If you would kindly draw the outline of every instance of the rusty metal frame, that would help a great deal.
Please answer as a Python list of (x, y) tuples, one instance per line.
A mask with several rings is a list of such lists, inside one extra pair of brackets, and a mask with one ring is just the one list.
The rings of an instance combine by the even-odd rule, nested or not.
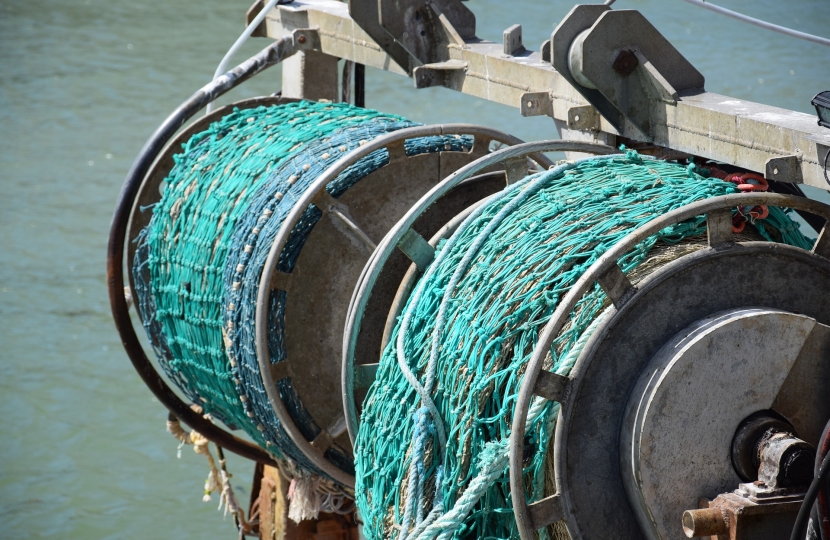
[[(802, 197), (768, 193), (749, 193), (723, 196), (697, 202), (678, 209), (653, 220), (632, 232), (599, 258), (579, 279), (561, 301), (556, 310), (542, 331), (527, 367), (517, 399), (511, 428), (510, 451), (510, 483), (514, 514), (521, 538), (528, 540), (535, 538), (535, 530), (561, 519), (572, 520), (572, 515), (568, 510), (567, 493), (557, 493), (530, 505), (526, 501), (522, 459), (524, 448), (525, 425), (531, 402), (535, 398), (551, 399), (540, 392), (544, 361), (553, 341), (569, 319), (569, 314), (581, 297), (598, 282), (618, 310), (633, 297), (636, 290), (622, 273), (616, 262), (638, 243), (666, 227), (703, 214), (707, 215), (710, 249), (723, 250), (734, 244), (731, 231), (731, 208), (746, 205), (768, 205), (802, 210), (824, 218), (825, 222), (811, 253), (826, 259), (830, 258), (830, 228), (826, 222), (830, 217), (830, 206)], [(577, 378), (564, 378), (570, 389), (559, 400), (562, 406), (556, 440), (557, 450), (564, 443), (560, 438), (562, 426), (567, 423), (568, 404), (567, 395), (575, 391), (581, 379)], [(563, 452), (556, 451), (557, 485), (561, 476)], [(573, 373), (579, 373), (580, 357), (573, 369)], [(788, 247), (789, 250), (804, 251)]]
[[(416, 86), (440, 85), (471, 95), (520, 109), (523, 115), (549, 115), (563, 128), (580, 130), (589, 137), (620, 136), (637, 141), (650, 140), (656, 145), (766, 174), (770, 160), (788, 159), (801, 166), (801, 182), (825, 190), (830, 189), (824, 178), (823, 161), (830, 149), (830, 131), (817, 125), (814, 116), (703, 91), (680, 93), (675, 103), (660, 100), (653, 104), (652, 114), (663, 122), (653, 122), (646, 137), (631, 121), (624, 120), (619, 129), (601, 115), (590, 125), (574, 121), (574, 117), (595, 118), (584, 111), (590, 104), (565, 76), (550, 64), (549, 47), (537, 53), (521, 49), (510, 55), (504, 55), (504, 45), (475, 38), (446, 44), (446, 61), (415, 67), (413, 74)], [(280, 5), (266, 16), (267, 36), (277, 37), (296, 28), (313, 27), (319, 31), (319, 52), (407, 76), (407, 72), (351, 18), (346, 3), (331, 0), (295, 0), (290, 4)], [(783, 169), (772, 165), (768, 178), (778, 180), (783, 179), (771, 174), (773, 169)]]

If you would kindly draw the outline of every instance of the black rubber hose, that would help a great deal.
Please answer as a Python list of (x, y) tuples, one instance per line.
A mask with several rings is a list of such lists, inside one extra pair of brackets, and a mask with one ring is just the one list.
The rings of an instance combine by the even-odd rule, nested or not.
[[(830, 478), (830, 451), (823, 458), (815, 476), (806, 494), (803, 502), (796, 519), (790, 540), (804, 540), (806, 535), (806, 530), (809, 518), (814, 504), (821, 488), (826, 488), (825, 484)], [(829, 431), (825, 427), (825, 434)]]
[(273, 466), (277, 465), (271, 456), (260, 447), (237, 437), (216, 426), (193, 410), (176, 395), (156, 370), (147, 357), (133, 327), (124, 293), (123, 257), (126, 231), (134, 200), (147, 173), (158, 154), (181, 127), (201, 109), (245, 80), (267, 68), (278, 63), (295, 52), (293, 37), (287, 36), (276, 41), (256, 55), (200, 89), (174, 111), (153, 134), (145, 144), (131, 167), (118, 198), (112, 220), (108, 241), (107, 264), (107, 282), (112, 314), (123, 345), (135, 368), (147, 386), (169, 411), (184, 422), (210, 440), (244, 457)]
[[(818, 501), (815, 505), (816, 515), (816, 524), (821, 540), (830, 540), (830, 480), (828, 480), (820, 490), (818, 496)], [(830, 453), (830, 419), (824, 430), (819, 443), (816, 457), (815, 474), (818, 475), (821, 460)]]

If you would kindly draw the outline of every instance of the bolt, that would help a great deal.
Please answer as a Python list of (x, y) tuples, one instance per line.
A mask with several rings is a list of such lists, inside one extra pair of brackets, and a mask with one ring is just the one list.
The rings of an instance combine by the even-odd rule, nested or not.
[(636, 68), (638, 66), (639, 62), (634, 52), (629, 50), (624, 50), (619, 53), (612, 66), (615, 71), (622, 76), (625, 77), (629, 76)]
[(299, 34), (297, 39), (298, 43), (303, 44), (305, 44), (307, 40), (306, 36), (302, 34)]

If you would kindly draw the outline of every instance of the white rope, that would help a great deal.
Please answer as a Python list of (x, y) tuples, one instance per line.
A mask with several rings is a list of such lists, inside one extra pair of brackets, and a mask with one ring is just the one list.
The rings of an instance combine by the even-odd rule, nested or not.
[[(827, 46), (830, 46), (830, 39), (802, 32), (748, 16), (713, 4), (704, 0), (683, 0), (694, 5), (735, 19), (750, 24), (766, 29), (784, 34), (793, 37)], [(605, 0), (604, 5), (611, 6), (617, 0)]]
[[(270, 0), (246, 28), (225, 55), (215, 71), (213, 78), (214, 81), (224, 74), (232, 58), (238, 51), (264, 19), (267, 14), (272, 10), (279, 0)], [(206, 106), (206, 114), (209, 114), (213, 108), (213, 101)]]
[(710, 3), (704, 0), (683, 0), (689, 3), (720, 14), (731, 17), (746, 23), (777, 32), (793, 37), (827, 46), (830, 46), (830, 39), (802, 32), (751, 17)]

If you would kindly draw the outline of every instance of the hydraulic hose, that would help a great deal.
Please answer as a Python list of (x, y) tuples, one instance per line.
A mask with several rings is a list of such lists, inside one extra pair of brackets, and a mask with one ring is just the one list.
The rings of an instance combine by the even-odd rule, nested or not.
[[(790, 540), (805, 540), (807, 525), (814, 504), (819, 494), (822, 489), (827, 490), (827, 484), (830, 479), (830, 452), (827, 452), (822, 459), (815, 476), (805, 496), (804, 500), (797, 516)], [(827, 436), (830, 431), (830, 423), (829, 421), (824, 431), (824, 436), (821, 443), (825, 443)], [(821, 451), (826, 445), (822, 444), (818, 454), (821, 455)], [(824, 524), (816, 524), (820, 526)]]

